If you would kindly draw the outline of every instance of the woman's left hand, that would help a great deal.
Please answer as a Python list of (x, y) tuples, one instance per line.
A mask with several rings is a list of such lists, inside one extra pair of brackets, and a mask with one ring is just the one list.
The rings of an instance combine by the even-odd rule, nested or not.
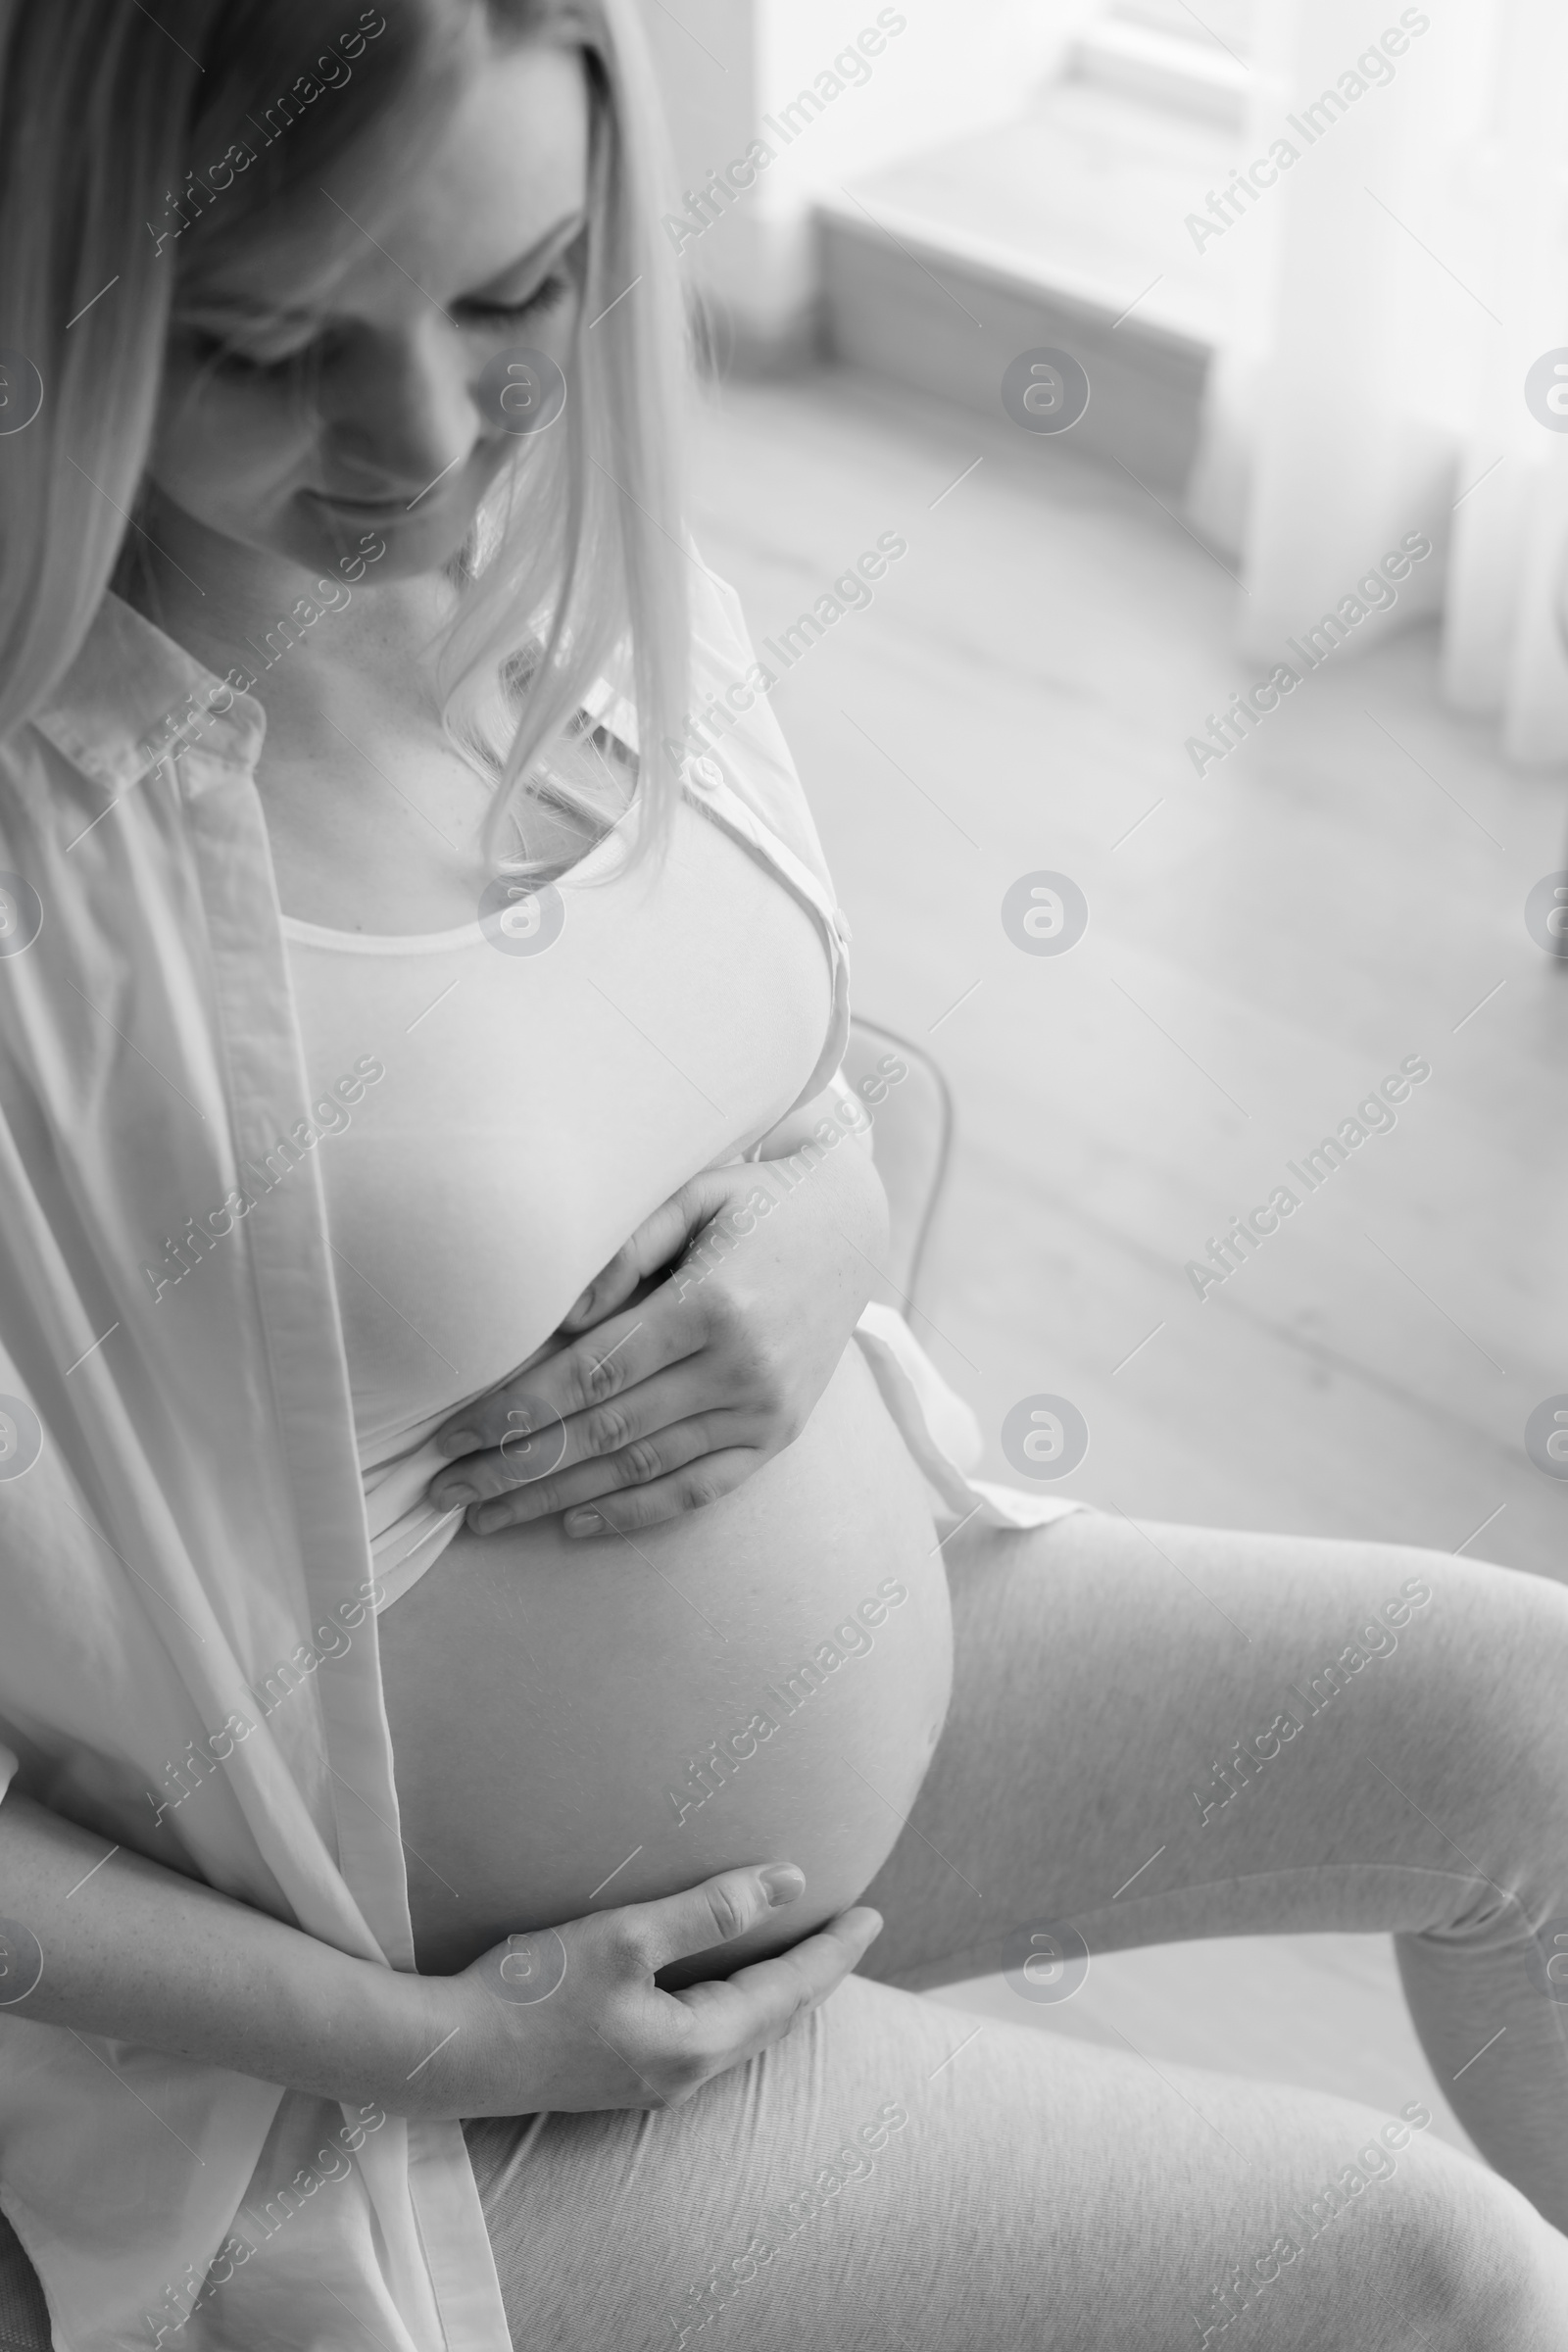
[(641, 1225), (563, 1321), (572, 1344), (456, 1414), (437, 1442), (455, 1460), (430, 1483), (430, 1499), (443, 1508), (464, 1501), (469, 1528), (479, 1535), (563, 1512), (571, 1537), (633, 1531), (688, 1513), (729, 1493), (799, 1435), (829, 1380), (867, 1298), (886, 1245), (886, 1203), (862, 1126), (807, 1164), (799, 1155), (709, 1171), (692, 1179)]

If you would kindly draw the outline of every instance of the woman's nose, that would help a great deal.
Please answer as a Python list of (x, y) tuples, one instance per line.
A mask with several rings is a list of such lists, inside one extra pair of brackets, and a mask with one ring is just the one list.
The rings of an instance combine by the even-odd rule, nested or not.
[(406, 492), (412, 501), (470, 455), (483, 429), (470, 389), (472, 359), (462, 334), (432, 307), (430, 317), (393, 334), (361, 332), (340, 352), (320, 389), (320, 407), (333, 459), (353, 478), (333, 484), (349, 495), (363, 478), (368, 496)]

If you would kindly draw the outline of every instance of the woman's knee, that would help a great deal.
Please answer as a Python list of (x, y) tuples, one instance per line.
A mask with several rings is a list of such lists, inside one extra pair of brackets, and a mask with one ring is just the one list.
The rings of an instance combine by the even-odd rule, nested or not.
[(1519, 2213), (1496, 2213), (1490, 2198), (1472, 2196), (1461, 2231), (1428, 2269), (1427, 2318), (1418, 2321), (1434, 2344), (1450, 2352), (1563, 2352), (1568, 2343), (1568, 2242), (1500, 2180), (1494, 2184), (1518, 2202)]
[(1552, 1578), (1484, 1560), (1456, 1559), (1449, 1555), (1407, 1549), (1399, 1555), (1410, 1562), (1414, 1573), (1433, 1587), (1441, 1605), (1451, 1589), (1467, 1628), (1481, 1627), (1488, 1636), (1481, 1665), (1493, 1654), (1529, 1659), (1543, 1650), (1560, 1661), (1568, 1651), (1568, 1585)]
[(1539, 1782), (1550, 1803), (1560, 1808), (1568, 1767), (1568, 1713), (1562, 1698), (1568, 1684), (1568, 1587), (1553, 1580), (1484, 1562), (1457, 1561), (1410, 1550), (1413, 1577), (1432, 1591), (1430, 1624), (1443, 1648), (1432, 1698), (1441, 1707), (1445, 1749), (1456, 1773), (1497, 1781), (1499, 1766), (1508, 1765), (1515, 1791)]
[(1384, 2245), (1389, 2315), (1416, 2328), (1436, 2352), (1563, 2352), (1568, 2343), (1568, 2240), (1541, 2217), (1521, 2193), (1497, 2175), (1440, 2143), (1427, 2143), (1406, 2167), (1402, 2196), (1392, 2205)]

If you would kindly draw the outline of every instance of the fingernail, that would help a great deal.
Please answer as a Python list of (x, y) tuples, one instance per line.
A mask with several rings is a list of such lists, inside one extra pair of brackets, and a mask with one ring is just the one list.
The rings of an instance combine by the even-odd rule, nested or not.
[(587, 1311), (593, 1297), (592, 1288), (580, 1296), (568, 1311), (565, 1321), (571, 1321), (576, 1319)]
[(507, 1502), (493, 1502), (477, 1513), (471, 1524), (476, 1532), (483, 1534), (494, 1532), (511, 1523), (511, 1506)]
[(469, 1486), (462, 1483), (443, 1489), (441, 1494), (435, 1497), (439, 1508), (464, 1507), (477, 1500), (477, 1492)]
[(806, 1883), (804, 1874), (796, 1865), (770, 1866), (760, 1874), (760, 1880), (771, 1907), (779, 1907), (795, 1900), (804, 1890)]
[(600, 1514), (593, 1510), (584, 1508), (570, 1511), (565, 1515), (564, 1524), (567, 1535), (574, 1537), (592, 1536), (605, 1531), (605, 1523)]
[(467, 1430), (446, 1433), (437, 1440), (439, 1449), (449, 1457), (478, 1449), (482, 1442), (476, 1432)]

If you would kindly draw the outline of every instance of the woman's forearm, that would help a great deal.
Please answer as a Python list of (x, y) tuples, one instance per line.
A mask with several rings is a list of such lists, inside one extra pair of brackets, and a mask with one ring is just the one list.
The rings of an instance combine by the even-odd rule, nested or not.
[[(347, 2102), (378, 2101), (397, 2112), (400, 2088), (442, 2034), (435, 2021), (441, 1984), (359, 1960), (180, 1874), (122, 1848), (105, 1861), (106, 1841), (14, 1791), (0, 1805), (0, 1909), (7, 1947), (0, 2013), (121, 2038)], [(29, 1936), (42, 1954), (39, 1974)]]

